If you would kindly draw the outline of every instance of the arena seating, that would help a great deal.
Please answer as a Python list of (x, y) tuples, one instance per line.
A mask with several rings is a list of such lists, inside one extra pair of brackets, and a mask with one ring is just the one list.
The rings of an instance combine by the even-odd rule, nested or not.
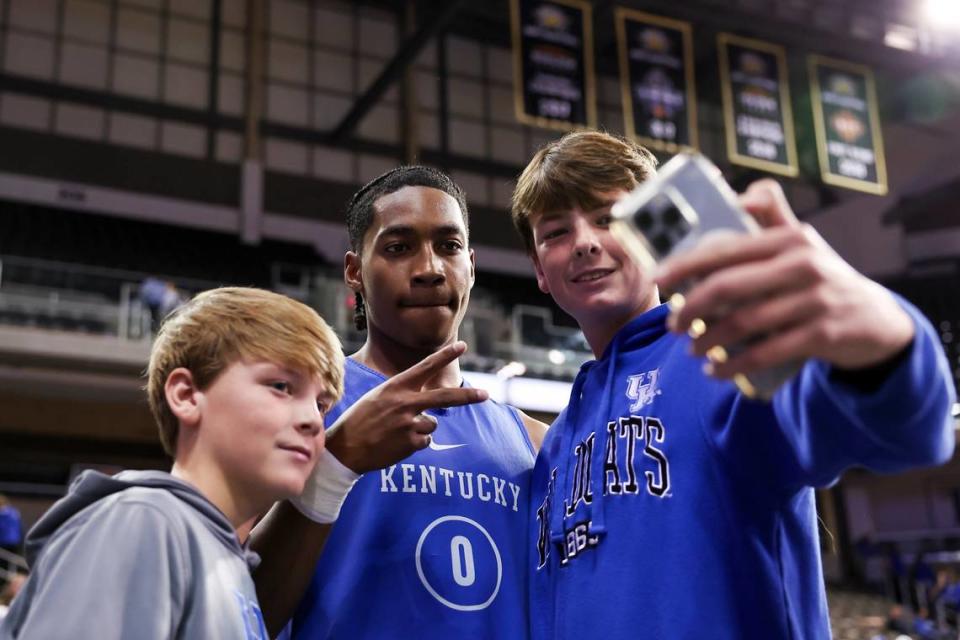
[[(316, 266), (321, 259), (310, 246), (268, 240), (256, 246), (244, 245), (233, 235), (92, 214), (72, 212), (31, 205), (4, 202), (0, 219), (0, 255), (40, 259), (142, 273), (159, 273), (178, 279), (201, 279), (222, 284), (270, 286), (275, 263)], [(78, 276), (62, 275), (63, 281), (38, 283), (87, 290), (104, 286), (88, 275)], [(81, 277), (85, 280), (78, 286), (76, 277)]]
[[(339, 265), (329, 265), (308, 245), (267, 241), (255, 247), (244, 245), (232, 235), (22, 204), (4, 203), (0, 220), (0, 323), (49, 330), (116, 335), (123, 339), (143, 339), (149, 336), (149, 315), (137, 296), (140, 285), (148, 276), (171, 282), (185, 295), (219, 285), (250, 285), (273, 289), (308, 302), (335, 326), (349, 351), (359, 347), (364, 336), (352, 328), (353, 296), (343, 283)], [(469, 369), (494, 374), (510, 361), (526, 362), (531, 376), (570, 381), (589, 352), (581, 332), (538, 291), (532, 280), (483, 274), (472, 295), (472, 303), (462, 328), (463, 337), (473, 345), (465, 361)]]

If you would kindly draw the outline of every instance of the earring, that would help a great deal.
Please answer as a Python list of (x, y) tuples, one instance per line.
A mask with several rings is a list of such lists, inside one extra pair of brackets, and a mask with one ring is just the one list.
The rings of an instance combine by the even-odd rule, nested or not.
[(360, 293), (355, 293), (354, 327), (359, 331), (365, 331), (367, 328), (367, 322), (364, 302)]

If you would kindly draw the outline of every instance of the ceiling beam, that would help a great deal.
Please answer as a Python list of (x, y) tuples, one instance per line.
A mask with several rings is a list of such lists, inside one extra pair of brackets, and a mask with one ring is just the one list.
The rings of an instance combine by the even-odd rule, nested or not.
[(352, 133), (357, 125), (395, 81), (400, 78), (404, 69), (419, 55), (430, 39), (443, 32), (465, 0), (450, 0), (441, 3), (441, 7), (427, 20), (402, 44), (394, 56), (364, 94), (357, 99), (349, 111), (329, 135), (329, 141), (333, 143), (342, 141)]

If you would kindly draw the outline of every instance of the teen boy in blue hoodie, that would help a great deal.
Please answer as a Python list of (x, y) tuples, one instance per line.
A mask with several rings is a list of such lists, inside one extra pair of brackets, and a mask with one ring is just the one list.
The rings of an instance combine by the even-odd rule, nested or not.
[[(654, 172), (655, 159), (639, 145), (602, 133), (579, 131), (547, 145), (536, 154), (519, 179), (513, 200), (513, 217), (532, 258), (540, 287), (578, 321), (595, 355), (576, 378), (569, 405), (548, 432), (535, 466), (531, 490), (531, 630), (534, 640), (576, 638), (828, 639), (830, 635), (820, 560), (813, 487), (830, 485), (852, 464), (887, 472), (948, 460), (955, 446), (950, 411), (955, 394), (936, 332), (915, 308), (853, 270), (809, 227), (796, 221), (775, 182), (753, 184), (740, 202), (766, 228), (759, 236), (729, 236), (663, 264), (657, 274), (643, 273), (608, 232), (610, 205)], [(728, 380), (734, 375), (798, 359), (806, 361), (801, 371), (768, 402), (749, 400)], [(769, 336), (727, 362), (707, 362), (701, 357), (713, 347), (765, 334)], [(698, 280), (679, 313), (659, 304), (658, 282), (665, 290), (691, 278)], [(685, 335), (693, 320), (720, 308), (735, 310), (692, 341)]]

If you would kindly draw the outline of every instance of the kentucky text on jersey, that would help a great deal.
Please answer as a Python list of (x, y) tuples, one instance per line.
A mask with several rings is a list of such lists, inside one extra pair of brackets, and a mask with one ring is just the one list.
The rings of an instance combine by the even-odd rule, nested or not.
[(498, 504), (515, 512), (519, 510), (520, 487), (516, 484), (495, 476), (481, 473), (458, 471), (432, 465), (400, 463), (381, 470), (380, 493), (401, 493), (440, 494), (450, 497), (456, 495), (465, 500), (476, 500)]
[[(489, 400), (476, 404), (429, 411), (437, 420), (442, 440), (381, 471), (365, 473), (351, 491), (328, 539), (314, 576), (292, 623), (293, 640), (382, 640), (389, 637), (425, 640), (523, 638), (529, 625), (527, 610), (529, 541), (530, 483), (535, 454), (520, 416), (513, 409)], [(331, 421), (386, 378), (348, 357), (342, 401), (326, 416)]]

